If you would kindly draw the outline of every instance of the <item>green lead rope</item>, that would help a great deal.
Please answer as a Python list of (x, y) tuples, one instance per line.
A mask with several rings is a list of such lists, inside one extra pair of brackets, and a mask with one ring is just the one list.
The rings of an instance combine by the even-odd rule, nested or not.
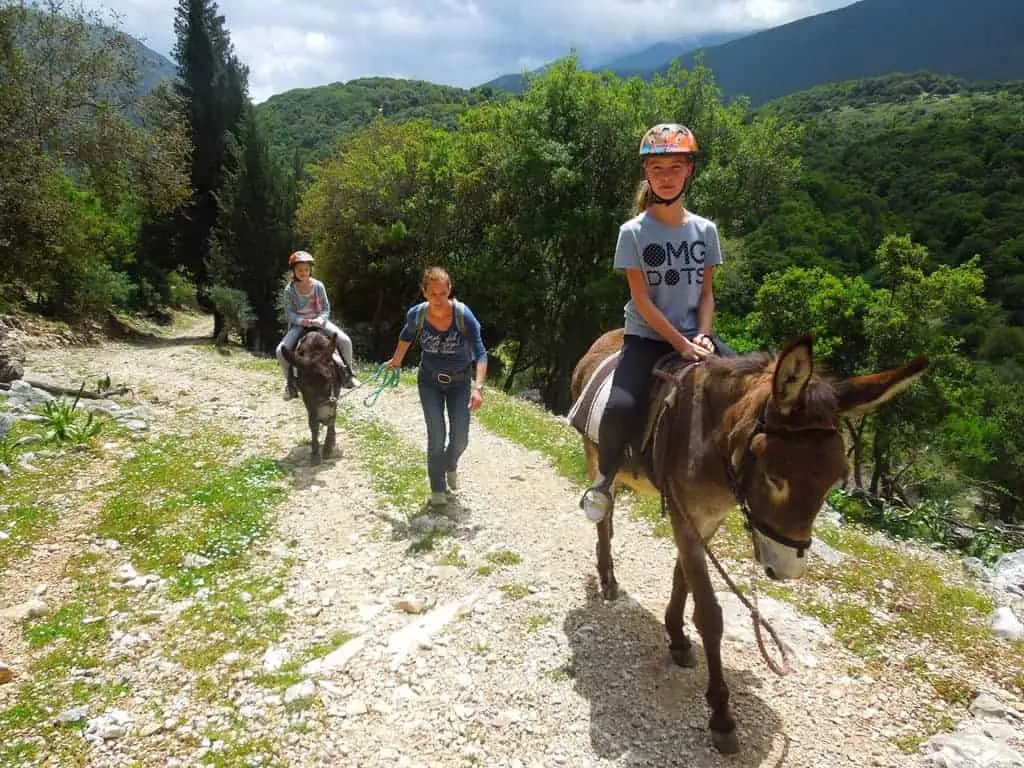
[(374, 372), (366, 383), (368, 385), (374, 386), (373, 390), (363, 401), (364, 406), (371, 407), (375, 404), (382, 392), (389, 388), (394, 388), (399, 385), (400, 377), (399, 369), (389, 370), (385, 364), (381, 364), (376, 368)]

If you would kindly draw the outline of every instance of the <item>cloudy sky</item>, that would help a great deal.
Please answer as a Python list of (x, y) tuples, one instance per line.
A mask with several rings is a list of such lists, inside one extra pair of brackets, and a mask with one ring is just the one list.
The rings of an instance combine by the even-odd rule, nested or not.
[[(567, 0), (221, 0), (218, 4), (240, 59), (250, 68), (250, 94), (256, 102), (294, 87), (309, 87), (369, 76), (407, 77), (466, 87), (478, 85), (498, 76), (536, 67), (577, 48), (585, 64), (597, 64), (658, 42), (677, 40), (700, 34), (761, 29), (849, 4), (851, 0)], [(87, 7), (107, 9), (119, 15), (121, 29), (143, 40), (151, 48), (169, 57), (173, 46), (174, 0), (86, 0)]]

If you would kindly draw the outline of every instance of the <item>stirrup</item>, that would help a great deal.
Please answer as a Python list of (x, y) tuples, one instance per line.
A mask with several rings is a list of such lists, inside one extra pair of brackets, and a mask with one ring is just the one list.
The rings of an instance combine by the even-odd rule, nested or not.
[(596, 524), (602, 522), (607, 515), (612, 511), (614, 502), (609, 489), (601, 486), (593, 486), (585, 491), (579, 503), (587, 519)]

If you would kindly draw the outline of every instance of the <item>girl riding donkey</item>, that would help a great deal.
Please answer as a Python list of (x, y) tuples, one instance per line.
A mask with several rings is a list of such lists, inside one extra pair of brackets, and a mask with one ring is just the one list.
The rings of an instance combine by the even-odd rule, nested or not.
[(661, 357), (676, 350), (684, 359), (699, 360), (711, 354), (732, 356), (736, 353), (711, 332), (714, 308), (713, 275), (722, 258), (717, 229), (712, 222), (685, 209), (683, 195), (694, 172), (698, 143), (690, 129), (678, 124), (659, 124), (649, 129), (641, 140), (639, 152), (644, 174), (636, 199), (636, 216), (621, 225), (614, 260), (614, 269), (625, 272), (632, 297), (625, 306), (625, 333), (621, 359), (617, 363), (605, 411), (600, 422), (598, 476), (579, 504), (590, 521), (601, 522), (613, 506), (611, 487), (626, 446), (644, 421), (652, 369)]
[(284, 303), (288, 324), (288, 330), (276, 350), (276, 355), (286, 379), (283, 399), (290, 400), (298, 395), (291, 364), (286, 360), (283, 349), (293, 352), (303, 334), (312, 329), (318, 329), (333, 340), (342, 361), (342, 384), (351, 388), (359, 386), (359, 381), (353, 376), (353, 347), (350, 337), (329, 320), (330, 306), (324, 283), (311, 277), (315, 259), (310, 253), (301, 250), (290, 254), (289, 263), (293, 276), (284, 293)]

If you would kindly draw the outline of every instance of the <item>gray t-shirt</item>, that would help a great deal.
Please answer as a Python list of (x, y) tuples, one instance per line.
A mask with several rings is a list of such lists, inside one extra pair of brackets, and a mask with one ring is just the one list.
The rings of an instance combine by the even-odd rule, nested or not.
[[(685, 226), (666, 226), (644, 212), (621, 225), (613, 266), (618, 272), (633, 267), (642, 271), (653, 302), (675, 328), (681, 332), (698, 330), (697, 312), (704, 280), (704, 268), (720, 265), (722, 258), (717, 229), (713, 222), (687, 211)], [(631, 298), (625, 306), (625, 333), (656, 339), (661, 337), (642, 319)]]

